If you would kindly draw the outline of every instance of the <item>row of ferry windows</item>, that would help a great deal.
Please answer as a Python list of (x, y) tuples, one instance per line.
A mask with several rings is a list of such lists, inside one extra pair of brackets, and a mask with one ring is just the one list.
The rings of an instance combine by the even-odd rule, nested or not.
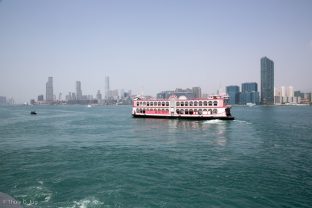
[[(183, 101), (179, 102), (176, 102), (176, 106), (217, 106), (218, 104), (218, 102), (217, 101), (211, 102), (213, 101), (193, 101), (195, 102), (191, 101)], [(137, 106), (169, 106), (169, 102), (137, 102)]]
[[(218, 112), (218, 110), (216, 109), (185, 109), (177, 109), (176, 112), (178, 114), (191, 114), (189, 115), (196, 114), (200, 114), (198, 115), (207, 114), (217, 114)], [(168, 114), (169, 110), (167, 109), (141, 109), (137, 108), (136, 111), (138, 113), (145, 113), (146, 111), (163, 112), (167, 112)]]
[(180, 101), (182, 102), (176, 102), (176, 106), (217, 106), (218, 104), (218, 102), (216, 101), (212, 102), (212, 101), (207, 102), (209, 101), (193, 101), (195, 102), (191, 101), (184, 101), (186, 102)]
[(203, 114), (207, 115), (205, 114), (217, 114), (218, 112), (218, 110), (216, 109), (197, 109), (199, 110), (195, 109), (194, 110), (192, 109), (177, 109), (176, 112), (178, 114), (191, 114), (189, 115), (196, 114), (203, 115)]
[(137, 102), (137, 106), (169, 106), (169, 102)]
[(169, 110), (167, 109), (141, 109), (137, 108), (136, 111), (138, 113), (145, 113), (147, 111), (162, 112), (167, 112), (168, 114)]

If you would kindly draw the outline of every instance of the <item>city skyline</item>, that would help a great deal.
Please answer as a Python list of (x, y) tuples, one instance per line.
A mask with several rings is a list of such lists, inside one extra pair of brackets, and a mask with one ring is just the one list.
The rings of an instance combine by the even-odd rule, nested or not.
[(144, 1), (116, 1), (112, 2), (104, 1), (79, 2), (75, 1), (58, 2), (52, 1), (39, 2), (30, 0), (26, 2), (11, 0), (2, 0), (0, 4), (0, 74), (0, 96), (13, 97), (19, 104), (45, 93), (44, 85), (47, 77), (53, 76), (54, 94), (73, 92), (73, 81), (80, 80), (83, 84), (83, 93), (95, 95), (98, 89), (105, 93), (105, 78), (108, 73), (111, 80), (110, 89), (132, 89), (134, 93), (142, 93), (155, 96), (157, 92), (178, 87), (185, 88), (198, 85), (204, 93), (215, 93), (219, 88), (231, 85), (237, 85), (247, 81), (260, 83), (259, 68), (259, 59), (265, 55), (274, 61), (275, 86), (292, 85), (296, 90), (311, 91), (310, 79), (312, 72), (312, 27), (311, 1), (256, 1), (252, 2), (244, 1), (169, 1), (148, 2)]

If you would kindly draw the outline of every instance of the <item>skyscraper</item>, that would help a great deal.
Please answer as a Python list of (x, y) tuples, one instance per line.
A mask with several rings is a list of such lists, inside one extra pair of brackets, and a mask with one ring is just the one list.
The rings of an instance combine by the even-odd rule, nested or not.
[(269, 105), (274, 104), (274, 62), (266, 57), (262, 57), (260, 63), (261, 61), (261, 104), (267, 104)]
[(239, 104), (239, 86), (233, 85), (231, 86), (227, 86), (226, 88), (226, 92), (229, 97), (229, 104)]
[(82, 96), (81, 83), (80, 81), (76, 81), (76, 92), (77, 100), (82, 100)]
[(53, 102), (53, 77), (48, 77), (48, 80), (46, 84), (46, 101), (49, 102)]
[(109, 89), (110, 91), (109, 82), (109, 76), (105, 76), (105, 98), (108, 99), (109, 97)]

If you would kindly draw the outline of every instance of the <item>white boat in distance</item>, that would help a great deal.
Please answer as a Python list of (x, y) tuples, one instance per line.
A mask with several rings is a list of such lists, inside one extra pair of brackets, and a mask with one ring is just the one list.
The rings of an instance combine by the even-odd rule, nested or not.
[(231, 114), (230, 110), (231, 106), (228, 103), (228, 96), (221, 96), (218, 95), (205, 98), (188, 99), (184, 96), (176, 97), (177, 96), (172, 96), (167, 99), (149, 99), (142, 97), (136, 97), (133, 101), (133, 106), (132, 113), (133, 117), (140, 118), (157, 118), (180, 119), (207, 120), (213, 119), (228, 120), (234, 120), (234, 118)]

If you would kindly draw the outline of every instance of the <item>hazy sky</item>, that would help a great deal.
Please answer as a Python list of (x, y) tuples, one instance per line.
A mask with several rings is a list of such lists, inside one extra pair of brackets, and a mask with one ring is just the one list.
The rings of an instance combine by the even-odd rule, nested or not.
[(99, 88), (103, 94), (105, 75), (109, 76), (112, 89), (130, 89), (134, 92), (142, 92), (153, 95), (162, 90), (200, 86), (204, 92), (214, 93), (220, 87), (250, 81), (260, 82), (260, 57), (267, 56), (275, 62), (275, 85), (293, 85), (295, 90), (312, 91), (311, 77), (312, 73), (312, 0), (166, 0), (97, 0), (0, 0), (0, 95), (14, 98), (18, 102), (24, 102), (41, 94), (45, 94), (45, 85), (49, 76), (54, 76), (54, 91), (57, 96), (61, 91), (64, 95), (71, 91), (75, 91), (75, 80), (81, 80), (83, 94), (95, 94)]

